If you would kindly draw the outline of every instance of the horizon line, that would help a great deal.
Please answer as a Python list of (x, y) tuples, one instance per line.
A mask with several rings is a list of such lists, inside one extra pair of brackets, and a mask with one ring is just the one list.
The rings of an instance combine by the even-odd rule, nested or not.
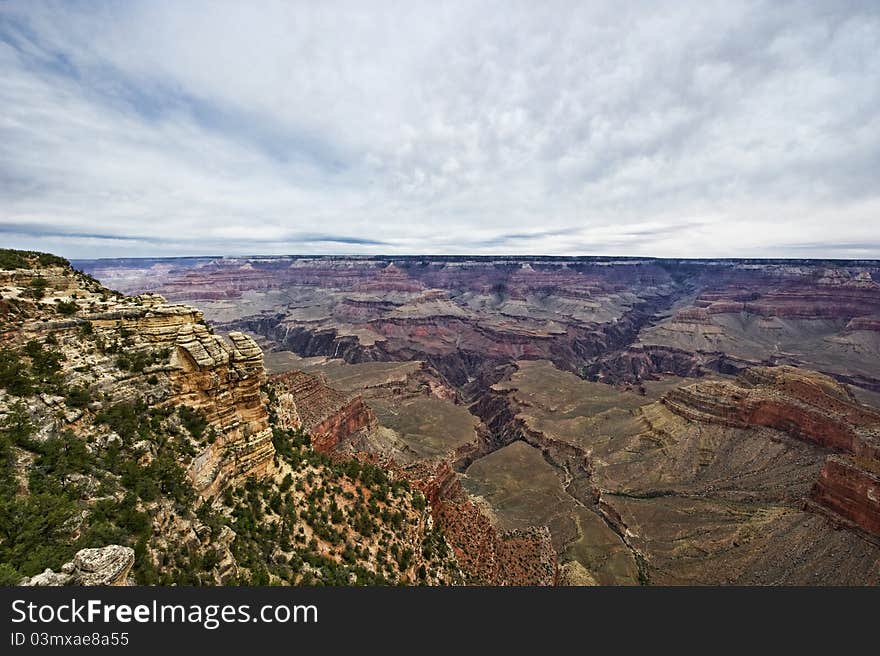
[(659, 261), (722, 262), (868, 262), (880, 264), (880, 257), (738, 257), (734, 256), (714, 257), (686, 257), (639, 255), (555, 255), (533, 254), (489, 254), (485, 255), (456, 253), (436, 254), (421, 254), (417, 253), (405, 254), (327, 254), (289, 253), (291, 254), (191, 255), (126, 256), (91, 258), (73, 257), (68, 259), (72, 262), (90, 262), (132, 260), (220, 260), (247, 259), (350, 259), (373, 260), (410, 259), (440, 260), (444, 259), (511, 260), (549, 260), (572, 261), (584, 260), (593, 261), (609, 260), (626, 261), (639, 261), (644, 260)]

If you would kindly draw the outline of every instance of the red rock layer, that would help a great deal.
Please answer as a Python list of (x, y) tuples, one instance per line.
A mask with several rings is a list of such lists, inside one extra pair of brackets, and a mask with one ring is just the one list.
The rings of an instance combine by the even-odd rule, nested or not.
[(683, 323), (706, 324), (711, 324), (711, 318), (710, 313), (705, 307), (688, 307), (677, 312), (674, 317), (674, 321)]
[(838, 457), (832, 457), (827, 460), (810, 495), (810, 500), (864, 530), (880, 537), (880, 475), (875, 471), (870, 471), (860, 466), (866, 463), (851, 459)]
[(168, 299), (183, 300), (238, 298), (245, 291), (261, 291), (299, 286), (372, 293), (440, 290), (469, 291), (484, 294), (503, 294), (515, 299), (524, 299), (531, 295), (549, 292), (574, 299), (588, 299), (643, 287), (668, 284), (672, 278), (666, 268), (651, 262), (622, 262), (611, 267), (607, 263), (535, 261), (529, 263), (514, 259), (460, 261), (420, 260), (401, 258), (393, 260), (350, 258), (280, 258), (228, 258), (175, 263), (140, 270), (129, 261), (81, 263), (88, 272), (113, 280), (115, 285), (127, 291), (161, 291)]
[(359, 430), (376, 424), (376, 419), (371, 409), (366, 405), (361, 397), (357, 396), (353, 398), (337, 411), (314, 427), (311, 432), (314, 449), (323, 452), (328, 452), (334, 449), (344, 439)]
[(663, 402), (671, 411), (690, 420), (727, 425), (740, 428), (764, 427), (782, 431), (796, 438), (845, 454), (828, 459), (810, 495), (811, 502), (841, 519), (870, 533), (880, 535), (880, 412), (859, 404), (841, 384), (826, 376), (789, 367), (747, 369), (736, 381), (707, 381), (674, 390), (663, 398)]
[(858, 317), (849, 321), (845, 329), (848, 332), (861, 331), (880, 332), (880, 319), (875, 319), (864, 317)]
[(281, 395), (289, 395), (295, 405), (301, 427), (311, 436), (312, 444), (316, 450), (326, 453), (333, 451), (341, 442), (358, 430), (376, 425), (376, 418), (372, 411), (364, 402), (360, 395), (348, 395), (331, 388), (319, 377), (299, 371), (292, 371), (270, 377), (270, 382), (274, 384)]
[(700, 294), (694, 304), (711, 314), (745, 312), (758, 315), (809, 319), (822, 318), (849, 318), (874, 314), (880, 311), (880, 285), (873, 281), (870, 274), (864, 271), (855, 274), (846, 269), (823, 269), (816, 267), (790, 270), (769, 268), (734, 270), (719, 281), (712, 281), (710, 288)]
[(880, 426), (880, 413), (858, 403), (843, 386), (827, 376), (790, 367), (748, 369), (734, 381), (706, 381), (673, 390), (661, 400), (670, 410), (688, 419), (745, 428), (759, 426), (776, 429), (820, 446), (872, 459), (880, 459), (880, 446), (874, 436), (874, 427)]
[[(554, 585), (557, 577), (557, 562), (549, 532), (546, 528), (503, 533), (497, 530), (485, 513), (469, 500), (450, 464), (446, 461), (436, 465), (417, 463), (404, 469), (391, 460), (379, 463), (405, 478), (424, 494), (430, 506), (433, 519), (442, 529), (462, 568), (473, 580), (494, 585)], [(313, 446), (316, 450), (333, 455), (342, 441), (356, 431), (377, 423), (372, 412), (359, 396), (346, 395), (331, 388), (319, 377), (299, 371), (292, 371), (269, 377), (287, 417), (298, 415), (301, 427), (310, 434)], [(378, 463), (374, 456), (358, 453), (355, 458)], [(290, 403), (295, 403), (296, 410), (291, 412)]]

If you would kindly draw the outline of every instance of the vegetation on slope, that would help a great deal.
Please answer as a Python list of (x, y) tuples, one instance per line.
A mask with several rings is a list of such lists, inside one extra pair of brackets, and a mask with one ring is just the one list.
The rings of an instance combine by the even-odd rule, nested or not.
[[(226, 491), (220, 513), (229, 511), (237, 537), (232, 549), (238, 562), (250, 571), (237, 582), (247, 584), (265, 584), (279, 582), (313, 585), (376, 585), (426, 582), (431, 571), (437, 583), (457, 581), (457, 568), (446, 542), (437, 530), (426, 528), (416, 541), (408, 540), (405, 525), (424, 514), (425, 500), (421, 493), (412, 491), (406, 479), (391, 480), (382, 468), (355, 460), (333, 463), (328, 457), (313, 450), (305, 433), (275, 429), (273, 433), (280, 466), (287, 472), (280, 483), (250, 481), (242, 489)], [(412, 567), (417, 559), (421, 565)]]

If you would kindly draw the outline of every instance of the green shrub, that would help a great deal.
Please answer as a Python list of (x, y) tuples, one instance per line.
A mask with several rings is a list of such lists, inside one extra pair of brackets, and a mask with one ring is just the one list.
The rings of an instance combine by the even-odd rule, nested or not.
[(33, 268), (37, 265), (42, 266), (70, 266), (69, 261), (62, 257), (56, 255), (34, 251), (19, 250), (11, 249), (0, 249), (0, 269), (9, 270), (23, 268)]
[(77, 386), (73, 386), (68, 389), (66, 397), (66, 403), (69, 407), (78, 408), (82, 408), (88, 405), (92, 400), (91, 394), (88, 388)]
[(29, 265), (26, 259), (22, 256), (22, 252), (9, 249), (0, 249), (0, 268), (7, 270), (22, 268), (29, 268)]
[(6, 563), (0, 563), (0, 586), (12, 586), (17, 585), (23, 577), (14, 567)]
[(34, 382), (28, 371), (28, 366), (23, 362), (18, 353), (11, 349), (3, 348), (0, 352), (0, 387), (6, 389), (8, 393), (14, 396), (28, 396), (34, 393)]
[(42, 571), (47, 567), (57, 570), (65, 562), (71, 559), (74, 553), (72, 520), (79, 514), (73, 501), (65, 497), (48, 493), (38, 493), (25, 497), (0, 498), (0, 561), (8, 564), (26, 576), (31, 576)]
[(58, 375), (62, 368), (61, 362), (65, 359), (62, 353), (45, 348), (41, 343), (35, 340), (30, 340), (25, 347), (25, 353), (31, 360), (31, 369), (38, 380), (51, 386), (56, 385), (60, 382)]
[(48, 281), (41, 276), (39, 276), (31, 280), (27, 288), (24, 293), (27, 296), (38, 300), (43, 298), (48, 287)]
[[(116, 364), (120, 369), (137, 373), (141, 373), (149, 366), (166, 361), (170, 355), (170, 349), (162, 349), (158, 351), (143, 350), (137, 351), (129, 351), (117, 358)], [(115, 343), (105, 349), (106, 353), (113, 353), (119, 350), (118, 344)]]
[(76, 313), (78, 309), (78, 305), (73, 301), (58, 301), (55, 306), (58, 313), (64, 316), (70, 316)]
[(37, 252), (36, 254), (38, 261), (41, 266), (64, 266), (69, 267), (70, 263), (67, 259), (53, 254)]
[(136, 436), (146, 437), (149, 433), (150, 426), (143, 420), (149, 417), (149, 410), (147, 405), (139, 399), (133, 402), (123, 402), (101, 410), (95, 418), (96, 423), (108, 425), (111, 429), (117, 433), (126, 441), (132, 441)]
[(179, 406), (177, 409), (178, 414), (184, 426), (196, 440), (200, 440), (204, 434), (208, 426), (208, 422), (202, 413), (194, 409), (187, 406)]
[(142, 350), (137, 352), (131, 352), (119, 357), (116, 362), (117, 367), (123, 370), (130, 371), (134, 373), (139, 373), (143, 372), (150, 362), (150, 355)]

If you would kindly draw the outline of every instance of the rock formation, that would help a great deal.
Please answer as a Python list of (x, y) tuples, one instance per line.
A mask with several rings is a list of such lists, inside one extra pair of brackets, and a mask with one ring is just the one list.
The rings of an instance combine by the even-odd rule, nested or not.
[[(453, 550), (459, 564), (472, 581), (495, 585), (553, 585), (556, 579), (556, 555), (545, 527), (530, 530), (501, 532), (492, 523), (485, 513), (469, 500), (448, 461), (444, 460), (434, 465), (419, 462), (403, 467), (391, 460), (383, 459), (383, 464), (408, 480), (426, 496), (434, 522), (440, 527)], [(270, 380), (276, 400), (275, 409), (279, 416), (296, 418), (282, 423), (286, 428), (301, 428), (310, 434), (312, 445), (320, 452), (339, 457), (342, 445), (358, 431), (371, 428), (376, 424), (376, 418), (360, 396), (337, 392), (318, 376), (294, 370), (287, 373), (271, 376)], [(368, 460), (375, 459), (367, 454), (357, 454)]]
[(64, 564), (58, 574), (47, 568), (43, 573), (23, 580), (20, 584), (24, 586), (52, 586), (69, 585), (92, 586), (123, 586), (131, 584), (127, 578), (135, 560), (134, 549), (118, 545), (110, 545), (102, 548), (83, 549), (76, 553), (73, 561)]
[(843, 385), (826, 376), (785, 366), (771, 368), (752, 368), (745, 371), (734, 381), (708, 381), (677, 388), (664, 397), (663, 403), (675, 413), (695, 421), (713, 422), (738, 427), (762, 426), (786, 432), (794, 437), (816, 443), (820, 446), (871, 459), (880, 458), (880, 445), (877, 440), (880, 427), (880, 413), (858, 403)]
[[(467, 490), (484, 497), (494, 512), (511, 526), (529, 517), (547, 524), (560, 559), (560, 582), (636, 583), (761, 583), (878, 582), (880, 550), (855, 532), (835, 530), (835, 526), (856, 527), (838, 517), (828, 522), (829, 512), (804, 512), (803, 508), (831, 451), (804, 435), (813, 425), (771, 427), (727, 420), (725, 415), (738, 407), (708, 393), (695, 395), (690, 387), (709, 389), (717, 382), (761, 395), (819, 407), (828, 395), (842, 402), (835, 421), (848, 422), (846, 404), (856, 405), (855, 423), (866, 423), (859, 430), (868, 430), (870, 410), (851, 401), (843, 386), (826, 376), (799, 370), (746, 373), (741, 381), (677, 381), (673, 379), (646, 383), (642, 390), (625, 391), (561, 372), (547, 362), (517, 362), (517, 370), (495, 385), (478, 410), (490, 429), (485, 442), (490, 452), (466, 464)], [(671, 408), (666, 401), (696, 401), (684, 410)], [(583, 567), (590, 577), (577, 575)], [(820, 507), (807, 503), (809, 511)]]
[(880, 412), (859, 404), (844, 386), (827, 376), (783, 366), (772, 368), (755, 368), (746, 370), (734, 381), (707, 381), (673, 390), (663, 398), (663, 403), (673, 412), (693, 421), (722, 424), (739, 428), (762, 427), (770, 428), (841, 454), (827, 460), (809, 497), (809, 507), (827, 511), (841, 520), (880, 537)]
[(880, 462), (855, 459), (835, 456), (828, 459), (821, 472), (819, 478), (810, 495), (810, 507), (829, 511), (833, 517), (841, 519), (848, 525), (862, 529), (875, 536), (880, 537)]
[(228, 335), (231, 344), (212, 332), (204, 322), (202, 313), (194, 308), (182, 305), (167, 305), (160, 295), (147, 295), (138, 298), (138, 304), (133, 307), (127, 304), (109, 311), (84, 314), (79, 321), (90, 323), (98, 335), (109, 340), (121, 333), (154, 349), (171, 351), (170, 360), (160, 373), (167, 376), (170, 394), (163, 402), (170, 406), (185, 405), (203, 413), (219, 438), (195, 457), (189, 471), (196, 489), (204, 496), (216, 495), (228, 485), (252, 475), (267, 476), (274, 451), (272, 446), (266, 406), (261, 394), (261, 386), (265, 381), (261, 350), (252, 339), (241, 333), (233, 332)]
[(433, 467), (417, 465), (402, 470), (425, 495), (429, 502), (435, 520), (442, 528), (462, 568), (473, 581), (486, 585), (555, 585), (557, 578), (557, 557), (547, 527), (535, 527), (525, 530), (499, 531), (484, 511), (468, 498), (457, 477), (446, 461)]
[(314, 447), (319, 451), (327, 453), (334, 451), (338, 445), (358, 431), (376, 425), (375, 417), (360, 395), (345, 394), (333, 389), (317, 376), (300, 371), (294, 371), (273, 376), (269, 379), (275, 387), (280, 403), (282, 420), (281, 425), (286, 428), (300, 428), (310, 435)]

